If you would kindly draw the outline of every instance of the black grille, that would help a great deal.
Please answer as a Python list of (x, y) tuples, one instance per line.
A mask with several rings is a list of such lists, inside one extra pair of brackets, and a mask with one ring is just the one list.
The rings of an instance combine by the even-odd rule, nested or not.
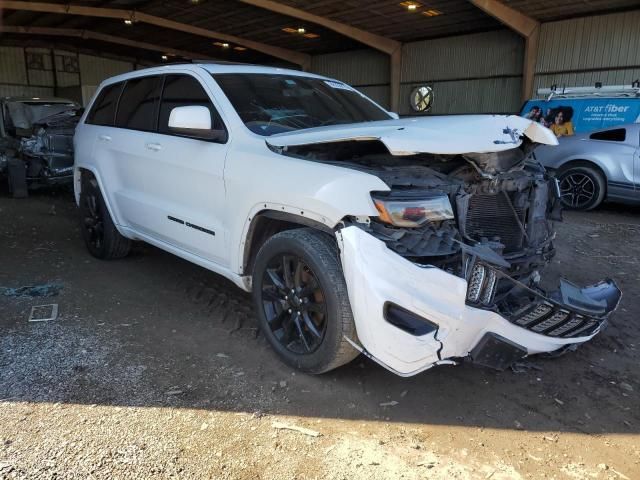
[(523, 248), (523, 234), (517, 220), (524, 221), (524, 211), (511, 205), (509, 199), (502, 193), (495, 195), (474, 195), (470, 198), (465, 228), (467, 236), (479, 242), (484, 238), (491, 240), (498, 236), (500, 242), (505, 245), (505, 253), (517, 252)]
[[(572, 338), (592, 335), (604, 323), (605, 317), (592, 317), (574, 311), (567, 305), (559, 304), (534, 291), (529, 289), (530, 299), (527, 305), (509, 313), (510, 307), (503, 310), (501, 301), (496, 304), (498, 313), (512, 323), (518, 326), (539, 334), (553, 337)], [(503, 273), (488, 266), (477, 262), (472, 269), (468, 278), (467, 296), (466, 303), (477, 308), (491, 308), (492, 301), (496, 292), (496, 276), (517, 286), (517, 282)]]
[(548, 302), (540, 302), (532, 305), (520, 312), (513, 315), (509, 320), (513, 323), (536, 333), (553, 337), (571, 338), (591, 335), (599, 328), (604, 320), (584, 316)]

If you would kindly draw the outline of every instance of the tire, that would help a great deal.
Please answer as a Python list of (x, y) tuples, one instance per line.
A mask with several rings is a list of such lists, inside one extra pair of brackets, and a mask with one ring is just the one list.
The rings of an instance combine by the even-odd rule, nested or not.
[(606, 180), (603, 174), (596, 168), (587, 164), (579, 164), (560, 169), (558, 179), (560, 185), (561, 201), (565, 208), (575, 210), (591, 210), (601, 204), (605, 197), (606, 191)]
[(95, 177), (83, 180), (80, 196), (80, 211), (82, 235), (88, 250), (94, 257), (104, 260), (123, 258), (129, 253), (132, 242), (118, 232), (113, 222)]
[(9, 192), (12, 196), (12, 198), (28, 198), (28, 186), (26, 178), (26, 172), (24, 163), (21, 159), (14, 157), (8, 159), (7, 170), (7, 175)]
[[(290, 366), (307, 373), (316, 374), (327, 372), (345, 364), (357, 357), (359, 353), (344, 337), (357, 341), (356, 331), (336, 243), (329, 235), (310, 228), (302, 228), (280, 232), (270, 238), (258, 252), (253, 272), (253, 296), (261, 331), (281, 359)], [(285, 275), (285, 268), (289, 270), (289, 275)]]

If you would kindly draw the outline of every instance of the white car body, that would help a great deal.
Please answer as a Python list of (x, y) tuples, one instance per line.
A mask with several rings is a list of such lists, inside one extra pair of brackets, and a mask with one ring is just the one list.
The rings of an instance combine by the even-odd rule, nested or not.
[[(142, 240), (231, 279), (241, 289), (251, 291), (251, 272), (247, 270), (247, 254), (253, 219), (266, 211), (295, 216), (304, 224), (323, 226), (336, 235), (358, 338), (349, 340), (357, 348), (399, 375), (411, 375), (438, 364), (466, 357), (489, 331), (525, 348), (528, 354), (554, 351), (567, 345), (584, 342), (599, 332), (599, 327), (584, 337), (554, 338), (529, 331), (512, 323), (495, 312), (466, 305), (467, 280), (443, 270), (417, 265), (388, 249), (385, 243), (353, 225), (343, 226), (346, 216), (365, 223), (379, 215), (370, 193), (390, 191), (389, 186), (375, 175), (326, 163), (305, 161), (278, 153), (296, 145), (376, 139), (382, 142), (392, 155), (411, 155), (424, 152), (448, 154), (471, 152), (496, 152), (518, 147), (525, 135), (537, 143), (556, 144), (555, 136), (546, 128), (517, 116), (465, 116), (404, 119), (322, 127), (267, 136), (250, 132), (211, 74), (232, 72), (279, 74), (316, 78), (351, 88), (337, 81), (306, 73), (265, 67), (213, 64), (164, 66), (120, 75), (103, 82), (96, 94), (109, 85), (146, 75), (183, 74), (194, 77), (205, 90), (226, 127), (228, 138), (225, 144), (85, 123), (91, 104), (77, 127), (75, 138), (75, 177), (76, 197), (79, 202), (82, 170), (90, 171), (95, 176), (117, 230), (126, 238)], [(390, 324), (383, 317), (384, 304), (391, 301), (438, 324), (440, 328), (424, 336), (414, 336)]]

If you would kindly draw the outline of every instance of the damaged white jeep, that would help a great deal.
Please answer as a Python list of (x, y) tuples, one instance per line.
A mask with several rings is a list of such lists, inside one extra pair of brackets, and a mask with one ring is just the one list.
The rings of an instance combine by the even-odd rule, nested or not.
[(399, 119), (343, 82), (296, 71), (229, 64), (192, 64), (158, 67), (115, 77), (103, 83), (77, 128), (75, 138), (75, 192), (82, 219), (82, 232), (90, 253), (104, 259), (126, 256), (132, 240), (143, 240), (222, 275), (253, 295), (261, 330), (283, 361), (310, 374), (325, 372), (347, 363), (361, 352), (400, 376), (410, 376), (433, 366), (469, 360), (499, 370), (530, 354), (564, 351), (595, 336), (619, 301), (621, 293), (611, 279), (581, 289), (563, 279), (557, 289), (543, 290), (542, 272), (554, 254), (553, 220), (560, 220), (557, 183), (526, 156), (537, 143), (557, 144), (555, 136), (548, 129), (517, 116), (463, 116)]

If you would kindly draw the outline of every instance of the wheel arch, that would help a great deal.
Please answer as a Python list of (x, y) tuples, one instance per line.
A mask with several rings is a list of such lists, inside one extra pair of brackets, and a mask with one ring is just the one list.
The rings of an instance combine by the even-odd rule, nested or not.
[(99, 174), (94, 167), (87, 166), (80, 167), (76, 167), (74, 174), (74, 193), (77, 206), (80, 202), (80, 197), (84, 181), (92, 178), (96, 180), (99, 189), (110, 216), (115, 226), (119, 233), (125, 236), (121, 229), (113, 208), (108, 195), (106, 195), (104, 185)]
[(334, 233), (333, 229), (320, 221), (312, 219), (307, 216), (295, 214), (290, 212), (270, 209), (263, 209), (250, 218), (250, 222), (243, 240), (241, 249), (242, 253), (242, 257), (240, 265), (241, 270), (240, 274), (249, 275), (252, 270), (258, 252), (264, 243), (274, 235), (282, 231), (308, 227), (325, 233), (335, 239)]
[(568, 169), (581, 166), (593, 168), (599, 172), (603, 177), (606, 183), (608, 177), (607, 173), (603, 167), (600, 163), (592, 159), (582, 158), (575, 158), (563, 164), (555, 170), (558, 172), (566, 171)]

